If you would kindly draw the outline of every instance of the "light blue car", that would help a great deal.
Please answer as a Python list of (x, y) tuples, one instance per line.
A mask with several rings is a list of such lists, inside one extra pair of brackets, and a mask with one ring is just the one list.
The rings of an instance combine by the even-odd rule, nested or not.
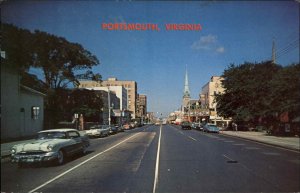
[(203, 131), (206, 132), (211, 133), (209, 132), (215, 133), (219, 133), (219, 129), (220, 130), (216, 125), (212, 124), (207, 124), (203, 126)]

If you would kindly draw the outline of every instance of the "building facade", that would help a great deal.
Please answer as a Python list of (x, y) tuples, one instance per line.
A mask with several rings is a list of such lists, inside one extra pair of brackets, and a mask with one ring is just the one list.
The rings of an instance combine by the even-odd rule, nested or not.
[(224, 93), (224, 89), (222, 86), (222, 82), (223, 78), (219, 76), (212, 76), (209, 82), (202, 87), (202, 90), (200, 96), (201, 105), (204, 105), (202, 106), (213, 110), (215, 108), (216, 104), (214, 101), (215, 97), (215, 94)]
[(137, 117), (136, 116), (136, 111), (137, 93), (137, 85), (136, 81), (121, 81), (116, 79), (118, 78), (109, 78), (106, 80), (101, 81), (103, 82), (89, 81), (79, 81), (80, 83), (79, 87), (82, 88), (86, 88), (103, 86), (107, 87), (114, 86), (123, 86), (127, 91), (127, 110), (131, 111), (132, 117), (133, 118)]
[(119, 108), (114, 107), (114, 109), (125, 110), (127, 109), (127, 90), (122, 86), (113, 86), (105, 87), (101, 86), (103, 87), (86, 87), (86, 89), (91, 90), (95, 90), (95, 91), (99, 90), (108, 92), (108, 91), (115, 94), (119, 99)]
[(202, 90), (200, 95), (201, 106), (209, 111), (209, 120), (219, 126), (224, 126), (228, 125), (229, 121), (232, 121), (228, 119), (225, 120), (223, 117), (218, 116), (217, 109), (217, 103), (215, 100), (215, 95), (224, 93), (224, 89), (222, 86), (222, 82), (223, 78), (219, 76), (212, 76), (209, 82), (202, 87)]
[(144, 118), (144, 120), (147, 116), (147, 96), (143, 94), (138, 94), (137, 101), (137, 117)]
[(1, 64), (1, 141), (9, 140), (24, 137), (36, 135), (37, 132), (43, 130), (44, 118), (44, 98), (46, 95), (42, 93), (28, 87), (21, 85), (20, 80), (20, 75), (18, 69), (12, 65), (6, 64)]
[[(99, 119), (101, 124), (109, 124), (109, 118), (111, 118), (113, 123), (116, 115), (114, 113), (114, 109), (119, 109), (120, 107), (120, 100), (116, 95), (114, 92), (108, 92), (107, 88), (102, 89), (104, 90), (95, 90), (97, 94), (98, 94), (101, 96), (103, 103), (103, 107), (101, 110), (100, 118)], [(110, 117), (109, 116), (110, 114)]]

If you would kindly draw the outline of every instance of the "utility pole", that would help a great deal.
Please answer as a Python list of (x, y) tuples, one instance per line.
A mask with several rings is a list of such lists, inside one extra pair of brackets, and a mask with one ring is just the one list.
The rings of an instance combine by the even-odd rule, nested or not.
[(110, 91), (108, 86), (108, 111), (109, 115), (108, 120), (109, 126), (111, 126), (111, 108), (110, 95)]
[(272, 50), (272, 63), (276, 63), (276, 50), (274, 38), (273, 37)]

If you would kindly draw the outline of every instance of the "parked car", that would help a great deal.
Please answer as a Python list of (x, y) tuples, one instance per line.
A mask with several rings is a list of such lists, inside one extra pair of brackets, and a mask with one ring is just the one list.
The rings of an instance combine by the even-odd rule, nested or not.
[(118, 133), (118, 128), (116, 126), (112, 125), (111, 126), (110, 124), (109, 129), (110, 134), (114, 134)]
[(130, 123), (130, 128), (132, 129), (136, 127), (136, 124), (133, 122)]
[(115, 125), (118, 130), (118, 132), (124, 132), (124, 128), (123, 125)]
[(186, 121), (183, 121), (181, 124), (181, 128), (184, 129), (191, 129), (191, 125), (190, 122)]
[(24, 163), (33, 163), (40, 162), (38, 163), (49, 162), (53, 162), (59, 165), (63, 164), (65, 162), (65, 158), (77, 153), (81, 153), (86, 154), (87, 148), (90, 144), (88, 136), (84, 135), (82, 136), (77, 130), (73, 129), (53, 129), (51, 130), (46, 130), (38, 132), (37, 140), (28, 143), (24, 143), (18, 144), (13, 146), (11, 150), (11, 158), (12, 162), (17, 163), (20, 167)]
[(108, 125), (94, 125), (96, 126), (91, 126), (89, 130), (86, 130), (86, 134), (90, 137), (101, 137), (108, 136), (109, 134), (109, 129)]
[(199, 130), (200, 130), (200, 123), (198, 122), (193, 122), (191, 125), (192, 129)]
[(211, 133), (209, 132), (219, 133), (219, 129), (220, 130), (215, 124), (213, 124), (208, 123), (203, 126), (203, 131), (206, 132)]
[(125, 130), (129, 130), (130, 128), (130, 124), (126, 123), (124, 124), (123, 125), (123, 129)]

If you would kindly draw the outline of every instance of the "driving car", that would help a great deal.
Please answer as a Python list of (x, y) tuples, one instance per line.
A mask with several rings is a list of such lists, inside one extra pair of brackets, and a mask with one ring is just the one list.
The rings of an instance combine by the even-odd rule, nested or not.
[(203, 131), (206, 132), (210, 133), (211, 132), (215, 133), (219, 133), (219, 128), (214, 124), (213, 124), (208, 123), (203, 126)]
[(63, 128), (65, 129), (54, 129), (41, 131), (37, 133), (37, 139), (33, 141), (27, 143), (23, 143), (15, 145), (11, 148), (11, 161), (18, 164), (20, 166), (25, 163), (36, 163), (53, 162), (58, 165), (62, 165), (65, 161), (65, 158), (78, 153), (86, 154), (87, 149), (90, 144), (88, 136), (80, 134), (77, 130), (73, 129)]
[(191, 129), (191, 125), (190, 122), (186, 121), (183, 121), (181, 124), (181, 129)]
[(93, 125), (95, 126), (91, 126), (89, 130), (86, 130), (86, 134), (90, 137), (101, 137), (108, 136), (110, 132), (109, 133), (109, 129), (108, 125)]

